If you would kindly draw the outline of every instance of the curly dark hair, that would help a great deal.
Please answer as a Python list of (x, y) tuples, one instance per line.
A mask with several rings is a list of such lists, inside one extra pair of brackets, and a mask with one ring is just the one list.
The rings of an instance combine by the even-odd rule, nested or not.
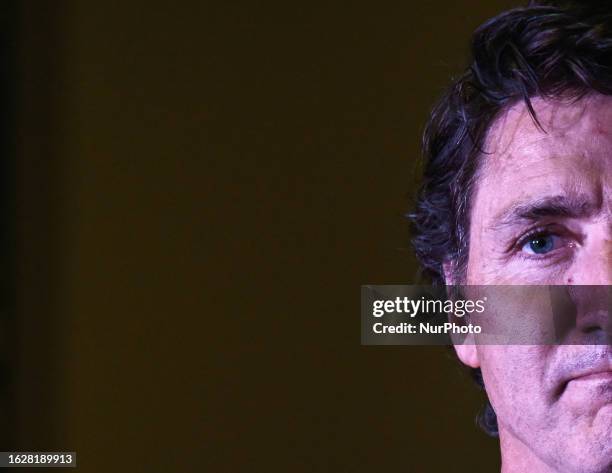
[[(529, 100), (535, 97), (567, 101), (577, 100), (592, 92), (612, 96), (612, 6), (602, 1), (584, 1), (531, 1), (528, 6), (507, 11), (487, 21), (474, 32), (471, 44), (471, 64), (451, 85), (433, 109), (425, 129), (422, 144), (424, 160), (423, 180), (417, 195), (415, 210), (409, 215), (413, 229), (412, 243), (421, 265), (421, 273), (434, 284), (461, 284), (465, 279), (465, 270), (468, 259), (471, 194), (478, 176), (480, 157), (486, 152), (482, 148), (487, 131), (500, 113), (519, 102), (523, 102), (537, 126), (544, 131)], [(489, 434), (498, 435), (497, 418), (488, 401), (479, 418), (479, 424)], [(473, 378), (484, 388), (480, 370), (472, 370)], [(444, 274), (444, 265), (451, 268), (450, 274)]]

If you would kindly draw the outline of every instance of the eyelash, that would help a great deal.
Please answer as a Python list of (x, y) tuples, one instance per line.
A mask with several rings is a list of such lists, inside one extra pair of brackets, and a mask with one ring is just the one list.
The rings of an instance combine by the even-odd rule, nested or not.
[(544, 236), (550, 236), (560, 238), (565, 238), (557, 231), (553, 231), (552, 229), (544, 227), (540, 227), (531, 230), (524, 236), (517, 241), (515, 248), (519, 255), (523, 258), (533, 260), (545, 260), (557, 256), (558, 250), (553, 250), (547, 253), (539, 255), (533, 254), (525, 254), (522, 250), (527, 243), (536, 238)]

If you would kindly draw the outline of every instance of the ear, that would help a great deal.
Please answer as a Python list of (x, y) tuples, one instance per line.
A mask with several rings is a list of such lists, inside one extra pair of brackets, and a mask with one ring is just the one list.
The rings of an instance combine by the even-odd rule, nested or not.
[[(479, 368), (480, 364), (477, 347), (471, 339), (472, 344), (455, 344), (454, 348), (460, 361), (466, 365), (472, 368)], [(470, 342), (469, 338), (474, 336), (470, 335), (466, 339), (466, 343)]]
[[(466, 365), (475, 368), (480, 367), (480, 364), (478, 355), (477, 346), (473, 343), (475, 342), (473, 334), (468, 334), (462, 343), (454, 344), (454, 348), (460, 361)], [(454, 262), (453, 260), (445, 260), (442, 264), (443, 273), (446, 286), (451, 286), (457, 284), (455, 277), (456, 274)]]

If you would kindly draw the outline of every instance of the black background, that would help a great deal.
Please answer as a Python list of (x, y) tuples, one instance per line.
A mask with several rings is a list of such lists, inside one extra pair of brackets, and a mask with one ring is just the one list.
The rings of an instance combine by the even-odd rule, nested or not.
[(3, 449), (77, 450), (80, 471), (288, 471), (292, 472), (495, 471), (499, 466), (497, 442), (480, 433), (473, 421), (483, 399), (449, 351), (442, 347), (360, 347), (359, 285), (414, 282), (416, 272), (405, 219), (418, 175), (420, 134), (430, 108), (452, 76), (459, 73), (466, 60), (469, 36), (478, 24), (516, 1), (350, 2), (46, 2), (27, 0), (3, 11), (7, 45), (5, 101), (10, 133), (6, 136), (7, 242), (7, 331), (4, 354), (8, 365)]

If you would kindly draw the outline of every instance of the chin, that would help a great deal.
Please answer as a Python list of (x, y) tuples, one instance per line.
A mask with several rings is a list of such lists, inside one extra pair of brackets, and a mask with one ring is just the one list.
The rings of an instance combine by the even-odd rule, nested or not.
[[(568, 460), (567, 465), (559, 464), (559, 471), (571, 473), (612, 473), (612, 417), (609, 413), (602, 418), (590, 419), (594, 422), (586, 421), (585, 426), (581, 427), (581, 435), (569, 435), (561, 454), (560, 457)], [(603, 425), (603, 420), (607, 420), (607, 425)]]

